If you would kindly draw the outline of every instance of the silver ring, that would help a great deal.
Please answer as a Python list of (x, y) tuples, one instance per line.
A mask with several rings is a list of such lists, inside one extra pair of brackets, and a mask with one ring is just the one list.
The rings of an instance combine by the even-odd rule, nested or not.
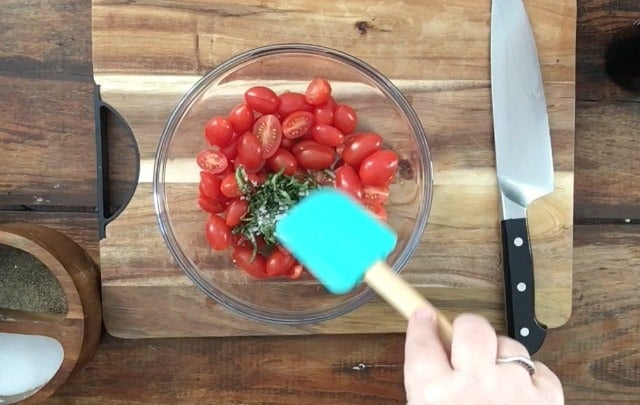
[(519, 365), (523, 367), (528, 371), (530, 375), (533, 375), (536, 371), (534, 362), (529, 358), (525, 356), (511, 356), (513, 357), (498, 358), (496, 361), (497, 364), (501, 364), (514, 363)]

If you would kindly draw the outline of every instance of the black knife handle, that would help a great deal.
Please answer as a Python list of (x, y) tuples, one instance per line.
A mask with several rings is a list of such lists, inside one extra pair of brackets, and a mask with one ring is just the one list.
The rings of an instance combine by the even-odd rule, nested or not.
[(535, 316), (535, 299), (533, 263), (529, 240), (526, 218), (504, 220), (501, 223), (505, 294), (506, 324), (509, 336), (522, 343), (528, 350), (531, 355), (539, 350), (545, 339), (547, 327), (539, 322)]

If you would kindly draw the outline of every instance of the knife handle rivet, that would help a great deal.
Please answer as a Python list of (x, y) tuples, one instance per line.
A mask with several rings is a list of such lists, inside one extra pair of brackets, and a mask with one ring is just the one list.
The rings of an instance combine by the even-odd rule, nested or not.
[(523, 292), (526, 291), (527, 285), (526, 287), (526, 283), (522, 282), (519, 282), (516, 287), (519, 292)]
[(514, 238), (513, 242), (516, 247), (520, 247), (522, 246), (524, 241), (523, 240), (521, 237), (517, 237), (515, 238)]
[(528, 328), (524, 327), (520, 329), (520, 334), (521, 336), (526, 337), (528, 336), (530, 331), (529, 330)]

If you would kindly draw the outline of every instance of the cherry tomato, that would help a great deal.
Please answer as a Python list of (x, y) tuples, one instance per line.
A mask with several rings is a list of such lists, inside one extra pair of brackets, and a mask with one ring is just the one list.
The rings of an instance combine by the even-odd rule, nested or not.
[(279, 148), (274, 155), (270, 158), (268, 160), (269, 167), (275, 172), (282, 170), (286, 174), (291, 176), (295, 173), (298, 167), (298, 164), (293, 154), (287, 150), (283, 148)]
[(264, 160), (262, 156), (262, 144), (256, 135), (250, 132), (247, 132), (238, 139), (237, 153), (238, 155), (236, 160), (241, 162), (243, 166), (247, 168), (250, 171), (258, 171), (264, 163)]
[(393, 181), (398, 165), (398, 158), (395, 152), (388, 150), (381, 150), (375, 152), (366, 158), (362, 163), (359, 170), (359, 175), (364, 186), (387, 186)]
[(338, 129), (330, 125), (324, 124), (317, 124), (312, 127), (311, 132), (313, 138), (320, 144), (334, 148), (342, 143), (344, 139), (344, 134)]
[(266, 264), (266, 273), (270, 276), (274, 277), (287, 275), (296, 262), (294, 258), (290, 255), (282, 252), (276, 248), (267, 259)]
[(208, 145), (222, 147), (227, 146), (233, 137), (233, 128), (227, 119), (223, 117), (218, 116), (209, 120), (205, 127), (205, 135)]
[(280, 145), (282, 138), (282, 129), (279, 119), (274, 115), (268, 114), (260, 117), (255, 123), (253, 127), (253, 133), (260, 141), (262, 153), (262, 158), (266, 159), (272, 156), (276, 151)]
[(222, 196), (220, 188), (221, 179), (215, 175), (209, 172), (205, 171), (200, 171), (200, 185), (199, 190), (202, 195), (210, 199), (220, 199)]
[(254, 114), (250, 107), (246, 103), (242, 103), (235, 106), (230, 112), (227, 118), (233, 129), (236, 134), (242, 134), (248, 131), (250, 131), (253, 126), (254, 122)]
[(291, 254), (286, 248), (279, 244), (277, 244), (276, 247), (278, 250), (287, 255), (291, 255)]
[(335, 100), (330, 96), (327, 102), (315, 107), (314, 112), (314, 118), (316, 124), (321, 124), (334, 125), (334, 110), (336, 106)]
[(279, 95), (279, 106), (277, 112), (281, 117), (285, 117), (292, 113), (296, 111), (304, 111), (313, 112), (314, 107), (306, 102), (304, 94), (293, 92), (287, 92)]
[(388, 214), (386, 210), (381, 204), (368, 202), (363, 202), (363, 205), (378, 219), (382, 221), (386, 222), (388, 218)]
[(380, 150), (382, 146), (382, 138), (378, 135), (374, 133), (359, 133), (349, 137), (344, 143), (344, 148), (341, 155), (342, 158), (345, 162), (354, 167), (358, 167), (364, 159), (375, 152)]
[(283, 133), (286, 138), (293, 139), (299, 138), (307, 134), (314, 122), (314, 115), (307, 111), (295, 111), (287, 116), (282, 123)]
[(362, 189), (362, 201), (366, 203), (366, 202), (375, 203), (382, 205), (388, 200), (389, 192), (389, 187), (383, 187), (367, 186)]
[(295, 140), (284, 137), (283, 138), (281, 144), (281, 148), (283, 148), (289, 150), (294, 146), (296, 142)]
[(335, 170), (335, 187), (349, 194), (355, 198), (359, 200), (362, 196), (362, 183), (355, 170), (351, 167), (347, 165), (344, 165)]
[(244, 98), (249, 107), (260, 113), (269, 114), (276, 112), (280, 103), (278, 96), (269, 88), (261, 86), (257, 86), (249, 89), (244, 93)]
[(238, 199), (233, 199), (227, 207), (225, 221), (226, 225), (232, 228), (239, 224), (244, 216), (248, 210), (248, 204), (246, 200)]
[(204, 149), (197, 154), (196, 160), (199, 167), (204, 170), (215, 174), (223, 172), (227, 168), (228, 164), (227, 158), (224, 154), (219, 151), (211, 149)]
[(211, 215), (206, 224), (206, 228), (205, 232), (207, 240), (211, 248), (215, 250), (223, 250), (229, 247), (232, 241), (232, 234), (229, 228), (221, 217), (217, 215)]
[(291, 151), (294, 155), (298, 153), (304, 149), (308, 146), (316, 145), (319, 144), (315, 141), (311, 140), (301, 140), (293, 146), (292, 145)]
[(212, 214), (217, 214), (222, 212), (225, 210), (226, 206), (225, 202), (219, 199), (212, 199), (207, 197), (201, 194), (198, 198), (197, 202), (201, 209)]
[(352, 133), (356, 129), (358, 121), (356, 112), (353, 108), (347, 105), (342, 104), (337, 106), (334, 111), (334, 126), (344, 133)]
[(240, 190), (236, 181), (235, 174), (231, 173), (224, 177), (221, 182), (220, 188), (222, 194), (226, 197), (230, 198), (234, 198), (238, 197), (242, 194)]
[(241, 247), (236, 247), (232, 254), (232, 258), (235, 264), (240, 268), (250, 275), (257, 278), (265, 278), (268, 276), (266, 272), (266, 262), (264, 257), (258, 252), (252, 261), (253, 250), (251, 248)]
[(234, 160), (237, 156), (237, 151), (238, 137), (239, 136), (235, 135), (234, 136), (230, 143), (226, 146), (222, 148), (220, 148), (220, 152), (221, 152), (226, 156), (228, 161), (230, 161)]
[(309, 84), (305, 93), (305, 98), (308, 103), (314, 105), (319, 105), (323, 104), (327, 102), (331, 94), (332, 89), (328, 81), (324, 78), (316, 77)]
[(320, 170), (328, 168), (334, 163), (335, 157), (335, 152), (333, 148), (311, 141), (305, 141), (305, 146), (296, 152), (293, 153), (300, 166), (307, 169), (311, 169)]
[[(221, 191), (222, 195), (228, 198), (234, 198), (239, 197), (242, 193), (236, 181), (235, 173), (231, 172), (222, 179), (220, 186)], [(247, 178), (250, 183), (255, 184), (260, 184), (260, 177), (253, 173), (247, 173)]]
[(297, 264), (292, 267), (291, 271), (288, 275), (287, 278), (291, 280), (295, 280), (299, 279), (302, 275), (304, 271), (304, 267), (300, 264)]

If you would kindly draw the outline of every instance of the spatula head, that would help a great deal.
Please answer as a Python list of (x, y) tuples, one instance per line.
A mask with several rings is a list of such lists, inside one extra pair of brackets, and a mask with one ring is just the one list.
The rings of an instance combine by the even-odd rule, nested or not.
[(294, 206), (276, 225), (276, 238), (333, 294), (343, 294), (348, 292), (360, 283), (365, 273), (375, 262), (386, 259), (396, 246), (397, 236), (390, 228), (378, 220), (365, 208), (350, 197), (338, 190), (327, 188), (314, 191)]

